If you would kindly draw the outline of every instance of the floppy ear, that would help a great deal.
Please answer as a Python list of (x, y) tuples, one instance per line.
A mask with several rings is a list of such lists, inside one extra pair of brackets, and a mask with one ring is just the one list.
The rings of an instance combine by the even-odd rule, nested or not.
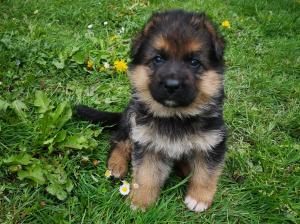
[(134, 38), (132, 42), (131, 53), (131, 57), (134, 58), (136, 57), (140, 49), (145, 38), (148, 36), (151, 29), (155, 28), (156, 25), (161, 19), (162, 14), (158, 13), (154, 13), (145, 25), (140, 33)]
[(225, 43), (224, 39), (223, 38), (217, 31), (216, 27), (207, 16), (203, 13), (194, 13), (191, 21), (194, 26), (198, 29), (200, 28), (207, 30), (211, 36), (215, 55), (218, 60), (222, 60), (223, 58)]
[(223, 59), (225, 44), (224, 38), (219, 34), (218, 33), (216, 29), (212, 23), (207, 19), (206, 19), (204, 23), (204, 27), (205, 26), (207, 30), (210, 34), (212, 38), (213, 43), (216, 57), (218, 60), (222, 60)]
[(135, 58), (137, 55), (141, 46), (143, 40), (143, 36), (142, 33), (140, 33), (133, 39), (131, 49), (131, 58)]

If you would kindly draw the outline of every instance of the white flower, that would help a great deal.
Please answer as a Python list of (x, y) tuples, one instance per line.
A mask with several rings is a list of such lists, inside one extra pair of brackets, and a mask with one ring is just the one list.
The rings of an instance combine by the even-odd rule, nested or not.
[(110, 64), (108, 62), (104, 62), (103, 64), (104, 68), (109, 69), (110, 68)]
[(88, 29), (92, 29), (93, 28), (93, 24), (89, 24), (91, 25), (88, 25)]
[(123, 184), (120, 186), (119, 191), (121, 194), (122, 195), (124, 196), (129, 194), (130, 190), (130, 186), (128, 182), (124, 181), (123, 180)]
[(89, 157), (87, 156), (82, 156), (81, 159), (82, 162), (88, 162), (89, 161)]
[(108, 25), (108, 23), (106, 20), (104, 23), (103, 21), (103, 25), (106, 25), (104, 26)]
[(39, 13), (39, 10), (35, 10), (34, 13), (35, 15)]

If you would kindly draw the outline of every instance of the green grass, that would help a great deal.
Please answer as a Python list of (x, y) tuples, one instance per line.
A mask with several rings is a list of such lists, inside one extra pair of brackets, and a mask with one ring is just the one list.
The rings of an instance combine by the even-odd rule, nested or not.
[[(273, 1), (238, 0), (218, 1), (114, 1), (87, 0), (77, 1), (40, 1), (5, 0), (0, 3), (0, 184), (0, 223), (300, 223), (300, 101), (300, 2), (295, 0)], [(231, 24), (230, 30), (219, 27), (227, 42), (226, 51), (226, 88), (225, 117), (230, 133), (225, 169), (220, 181), (214, 204), (207, 212), (200, 214), (191, 213), (184, 207), (183, 199), (187, 183), (172, 175), (164, 188), (157, 204), (144, 213), (131, 211), (126, 200), (118, 192), (119, 182), (113, 183), (104, 177), (106, 156), (109, 146), (108, 142), (110, 133), (102, 132), (95, 138), (98, 144), (97, 148), (76, 150), (61, 148), (49, 153), (42, 144), (38, 109), (35, 105), (35, 93), (39, 90), (45, 93), (55, 107), (65, 101), (71, 104), (81, 103), (111, 111), (121, 111), (127, 103), (130, 89), (128, 79), (124, 73), (117, 74), (112, 67), (108, 71), (98, 71), (104, 62), (109, 62), (111, 67), (116, 59), (128, 59), (130, 41), (154, 10), (182, 8), (189, 10), (205, 10), (219, 26), (223, 20), (229, 20)], [(11, 156), (26, 152), (33, 156), (36, 162), (62, 168), (74, 186), (65, 200), (60, 200), (46, 191), (47, 183), (38, 185), (27, 179), (19, 180), (5, 160)], [(95, 133), (98, 127), (71, 118), (63, 127), (68, 135), (80, 134), (85, 137), (87, 129)], [(17, 107), (11, 106), (1, 112), (1, 101), (9, 103), (16, 102)], [(94, 69), (90, 71), (86, 67), (87, 58), (94, 62)], [(91, 163), (95, 158), (101, 163), (96, 167)], [(88, 156), (90, 161), (82, 163), (82, 156)], [(88, 30), (88, 24), (93, 24), (93, 29)], [(59, 130), (54, 127), (52, 131), (56, 134)]]

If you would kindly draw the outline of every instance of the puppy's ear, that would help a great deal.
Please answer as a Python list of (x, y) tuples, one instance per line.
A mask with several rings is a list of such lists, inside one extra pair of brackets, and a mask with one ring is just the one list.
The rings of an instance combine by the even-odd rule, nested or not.
[(153, 28), (155, 28), (157, 23), (161, 20), (162, 14), (158, 13), (154, 13), (145, 25), (140, 33), (134, 38), (132, 42), (131, 55), (132, 58), (135, 58), (138, 54), (144, 40), (149, 34)]
[(204, 26), (205, 26), (207, 30), (211, 35), (214, 47), (216, 57), (218, 60), (222, 60), (223, 59), (225, 44), (224, 38), (219, 34), (214, 26), (210, 21), (206, 19), (204, 22)]
[(144, 38), (142, 34), (143, 33), (139, 33), (133, 40), (132, 42), (131, 53), (131, 58), (133, 58), (134, 59), (137, 55), (139, 51), (142, 44)]
[(197, 29), (201, 28), (207, 30), (211, 36), (215, 55), (218, 60), (222, 60), (224, 52), (225, 44), (224, 38), (219, 34), (216, 28), (216, 27), (207, 16), (203, 13), (194, 13), (191, 21), (194, 26), (196, 26)]

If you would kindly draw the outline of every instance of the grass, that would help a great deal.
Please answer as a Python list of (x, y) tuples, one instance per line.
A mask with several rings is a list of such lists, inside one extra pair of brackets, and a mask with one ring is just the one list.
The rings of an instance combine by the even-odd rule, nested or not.
[[(300, 223), (300, 142), (300, 79), (300, 20), (299, 16), (300, 2), (292, 0), (280, 1), (231, 0), (225, 1), (99, 1), (95, 0), (69, 1), (40, 1), (3, 0), (0, 5), (0, 189), (0, 223), (223, 223)], [(186, 183), (173, 175), (164, 188), (157, 204), (144, 213), (130, 211), (127, 201), (118, 192), (119, 182), (114, 183), (104, 178), (106, 154), (109, 147), (108, 142), (110, 133), (101, 132), (97, 138), (96, 133), (99, 127), (70, 118), (61, 129), (52, 128), (49, 136), (62, 130), (69, 136), (78, 134), (86, 138), (90, 132), (97, 141), (98, 146), (78, 149), (68, 149), (54, 141), (54, 152), (49, 152), (43, 145), (40, 115), (35, 102), (37, 90), (45, 94), (55, 108), (65, 101), (71, 105), (81, 103), (107, 110), (120, 111), (128, 103), (130, 87), (126, 74), (115, 72), (113, 68), (106, 70), (102, 68), (104, 62), (109, 62), (112, 67), (114, 60), (123, 59), (128, 60), (130, 41), (153, 11), (171, 8), (183, 8), (189, 10), (205, 10), (218, 24), (227, 19), (232, 24), (230, 29), (219, 28), (227, 40), (226, 57), (226, 89), (225, 118), (230, 134), (226, 164), (212, 209), (202, 214), (188, 212), (183, 203)], [(59, 175), (66, 175), (73, 183), (73, 188), (63, 201), (46, 191), (47, 183), (39, 184), (26, 178), (21, 181), (6, 160), (10, 157), (25, 153), (33, 156), (30, 163), (47, 164), (41, 167), (53, 176), (53, 169), (63, 168)], [(89, 71), (86, 66), (87, 59), (93, 61), (94, 67)], [(88, 156), (89, 162), (83, 162), (81, 156)], [(101, 164), (94, 166), (92, 160), (99, 160)], [(4, 111), (4, 102), (10, 106)], [(93, 29), (86, 28), (93, 23)]]

